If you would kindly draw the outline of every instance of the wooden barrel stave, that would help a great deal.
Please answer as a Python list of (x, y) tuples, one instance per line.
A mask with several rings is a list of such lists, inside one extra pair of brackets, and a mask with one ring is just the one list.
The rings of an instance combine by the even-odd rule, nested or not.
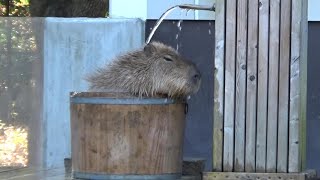
[(176, 179), (181, 176), (182, 166), (182, 151), (185, 122), (185, 105), (184, 101), (177, 101), (163, 98), (141, 99), (125, 95), (102, 93), (87, 93), (71, 94), (71, 121), (73, 174), (75, 178), (94, 179), (115, 179), (119, 178), (140, 179)]

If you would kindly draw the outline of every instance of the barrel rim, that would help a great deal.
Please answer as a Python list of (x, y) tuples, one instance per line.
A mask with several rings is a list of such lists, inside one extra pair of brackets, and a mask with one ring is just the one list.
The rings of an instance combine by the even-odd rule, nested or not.
[(71, 96), (70, 101), (72, 104), (104, 104), (123, 105), (152, 105), (150, 104), (157, 105), (162, 105), (179, 103), (179, 102), (173, 99), (159, 98), (151, 98), (145, 99), (147, 98), (142, 99), (136, 98), (115, 98), (97, 97), (72, 97)]
[(97, 173), (90, 173), (86, 172), (72, 171), (72, 174), (73, 178), (87, 179), (96, 180), (104, 180), (109, 179), (118, 180), (116, 179), (123, 180), (176, 180), (182, 177), (182, 173), (173, 173), (153, 174), (117, 174)]
[(176, 98), (158, 97), (160, 96), (154, 97), (138, 97), (131, 95), (127, 93), (119, 92), (70, 92), (70, 103), (75, 104), (104, 104), (125, 105), (158, 105), (175, 104), (182, 103), (183, 105), (187, 101), (183, 98)]

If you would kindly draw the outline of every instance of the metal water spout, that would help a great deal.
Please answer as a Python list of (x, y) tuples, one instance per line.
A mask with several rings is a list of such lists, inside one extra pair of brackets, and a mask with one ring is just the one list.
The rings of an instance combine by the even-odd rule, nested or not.
[(211, 11), (215, 11), (215, 4), (214, 4), (211, 6), (196, 5), (190, 4), (181, 4), (183, 5), (178, 5), (178, 7), (182, 9), (186, 9), (191, 10), (189, 9), (198, 10), (204, 10)]
[(211, 11), (215, 11), (215, 4), (214, 4), (211, 6), (198, 5), (190, 4), (182, 4), (180, 5), (176, 5), (166, 10), (160, 17), (157, 21), (149, 35), (146, 42), (148, 44), (150, 41), (153, 35), (158, 27), (166, 16), (173, 10), (177, 8), (189, 10), (202, 10)]

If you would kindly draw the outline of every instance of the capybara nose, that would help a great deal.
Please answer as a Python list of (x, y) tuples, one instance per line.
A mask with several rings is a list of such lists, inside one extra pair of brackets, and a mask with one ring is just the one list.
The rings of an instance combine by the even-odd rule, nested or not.
[(196, 82), (200, 81), (201, 77), (201, 75), (199, 71), (195, 71), (193, 75), (192, 74), (192, 79), (194, 83), (198, 83)]
[(200, 80), (201, 76), (200, 74), (196, 74), (192, 77), (196, 80)]

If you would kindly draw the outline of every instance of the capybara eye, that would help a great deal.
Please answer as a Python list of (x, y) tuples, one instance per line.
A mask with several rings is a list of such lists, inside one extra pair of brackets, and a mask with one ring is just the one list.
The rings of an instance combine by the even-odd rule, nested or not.
[(167, 61), (173, 61), (170, 57), (166, 57), (165, 55), (164, 59)]

